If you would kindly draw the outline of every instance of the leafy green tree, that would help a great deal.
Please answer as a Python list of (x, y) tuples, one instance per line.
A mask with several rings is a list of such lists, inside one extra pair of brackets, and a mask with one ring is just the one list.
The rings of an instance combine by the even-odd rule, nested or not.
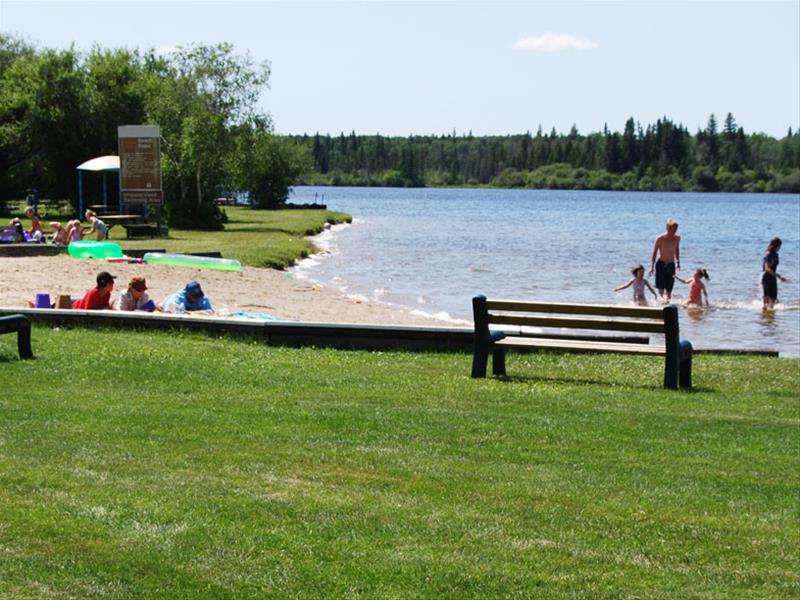
[(236, 129), (236, 151), (232, 156), (232, 169), (237, 175), (237, 189), (247, 193), (253, 208), (277, 208), (284, 204), (289, 195), (291, 186), (296, 182), (301, 174), (310, 170), (312, 163), (307, 147), (287, 139), (274, 136), (267, 123), (260, 119), (256, 119), (253, 124), (246, 124)]
[(6, 168), (3, 179), (4, 193), (19, 194), (26, 188), (35, 186), (51, 196), (66, 197), (75, 186), (74, 167), (87, 158), (84, 146), (84, 125), (83, 78), (78, 64), (79, 56), (71, 49), (63, 51), (48, 50), (34, 54), (24, 51), (12, 60), (13, 49), (6, 47), (0, 94), (0, 149)]
[(268, 62), (256, 63), (248, 56), (235, 55), (231, 44), (224, 43), (212, 46), (191, 46), (166, 56), (157, 56), (151, 52), (146, 61), (146, 115), (149, 121), (161, 125), (165, 192), (169, 201), (167, 206), (170, 222), (176, 225), (220, 229), (225, 217), (215, 203), (215, 198), (232, 186), (234, 177), (226, 169), (228, 155), (234, 147), (232, 128), (257, 117), (255, 106), (262, 89), (268, 85), (270, 70)]

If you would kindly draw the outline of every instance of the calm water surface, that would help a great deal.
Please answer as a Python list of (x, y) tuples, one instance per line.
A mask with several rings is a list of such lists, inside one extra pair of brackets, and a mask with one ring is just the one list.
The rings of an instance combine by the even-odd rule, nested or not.
[[(611, 289), (629, 281), (631, 265), (642, 262), (648, 268), (655, 236), (663, 232), (665, 219), (671, 215), (680, 223), (682, 276), (688, 280), (696, 267), (707, 268), (712, 279), (707, 285), (712, 307), (709, 311), (681, 311), (681, 335), (700, 348), (778, 349), (783, 356), (800, 356), (800, 195), (665, 193), (459, 189), (332, 188), (297, 187), (292, 202), (324, 201), (329, 209), (347, 212), (355, 217), (353, 224), (335, 227), (314, 240), (327, 251), (294, 267), (294, 275), (335, 286), (351, 295), (377, 300), (471, 324), (471, 297), (480, 292), (488, 296), (571, 302), (630, 304), (631, 290), (614, 293)], [(761, 259), (771, 236), (783, 238), (779, 271), (790, 279), (779, 287), (780, 305), (774, 312), (761, 312)], [(688, 286), (676, 282), (673, 298), (681, 302), (688, 295)]]

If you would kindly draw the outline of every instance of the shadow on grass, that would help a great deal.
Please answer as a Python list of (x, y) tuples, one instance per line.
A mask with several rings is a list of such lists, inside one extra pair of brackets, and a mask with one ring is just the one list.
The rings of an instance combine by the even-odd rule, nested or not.
[(225, 233), (235, 234), (236, 233), (280, 233), (298, 236), (313, 235), (324, 230), (305, 230), (301, 231), (293, 229), (277, 227), (259, 226), (248, 226), (246, 227), (226, 227)]
[[(564, 376), (522, 375), (507, 375), (503, 376), (491, 376), (496, 380), (507, 383), (535, 383), (533, 382), (545, 383), (618, 386), (623, 385), (633, 389), (637, 389), (654, 391), (667, 389), (660, 383), (656, 384), (648, 384), (631, 382), (621, 383), (617, 380), (578, 378)], [(720, 390), (705, 386), (694, 386), (690, 389), (668, 390), (671, 391), (678, 391), (687, 394), (710, 393), (714, 393)]]

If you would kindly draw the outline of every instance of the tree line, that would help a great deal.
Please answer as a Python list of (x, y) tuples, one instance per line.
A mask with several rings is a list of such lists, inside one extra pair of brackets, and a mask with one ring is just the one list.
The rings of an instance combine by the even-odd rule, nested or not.
[[(197, 45), (166, 52), (94, 48), (88, 51), (40, 49), (16, 37), (0, 33), (0, 201), (23, 197), (26, 189), (37, 188), (46, 198), (69, 198), (77, 208), (77, 165), (100, 155), (117, 154), (117, 129), (118, 125), (153, 124), (160, 126), (162, 141), (162, 179), (166, 217), (171, 225), (214, 229), (221, 227), (225, 217), (214, 199), (235, 192), (246, 192), (256, 208), (282, 205), (299, 173), (310, 169), (309, 153), (289, 140), (275, 136), (269, 116), (256, 109), (261, 92), (269, 85), (270, 65), (236, 53), (231, 44)], [(87, 193), (98, 197), (99, 180)], [(116, 204), (116, 185), (108, 191)]]
[(692, 135), (687, 128), (665, 117), (644, 127), (632, 118), (628, 119), (621, 133), (607, 129), (581, 136), (574, 125), (568, 134), (560, 134), (555, 130), (504, 136), (480, 136), (451, 134), (438, 136), (385, 137), (380, 135), (305, 135), (286, 138), (310, 150), (315, 170), (302, 177), (305, 183), (328, 185), (440, 186), (483, 185), (508, 188), (695, 191), (800, 192), (800, 132), (789, 131), (784, 139), (776, 139), (761, 133), (746, 134), (729, 112), (720, 128), (715, 115), (711, 115), (705, 128)]
[[(117, 126), (148, 123), (160, 126), (165, 214), (171, 226), (220, 228), (226, 216), (214, 200), (222, 196), (245, 193), (255, 207), (281, 207), (294, 184), (416, 186), (485, 185), (514, 188), (800, 192), (800, 134), (790, 132), (781, 140), (759, 133), (746, 133), (729, 113), (720, 127), (712, 114), (705, 128), (694, 133), (665, 117), (645, 127), (629, 118), (621, 133), (609, 130), (581, 135), (574, 126), (566, 135), (552, 131), (503, 136), (443, 135), (396, 137), (357, 134), (278, 136), (268, 114), (257, 109), (260, 95), (269, 86), (270, 64), (235, 52), (232, 44), (195, 45), (164, 53), (148, 50), (95, 47), (88, 51), (39, 48), (15, 36), (0, 33), (0, 201), (25, 197), (27, 189), (36, 188), (47, 198), (68, 199), (77, 208), (77, 165), (97, 156), (117, 153)], [(85, 178), (86, 197), (100, 197), (101, 179)], [(110, 185), (110, 202), (116, 204), (116, 186)]]

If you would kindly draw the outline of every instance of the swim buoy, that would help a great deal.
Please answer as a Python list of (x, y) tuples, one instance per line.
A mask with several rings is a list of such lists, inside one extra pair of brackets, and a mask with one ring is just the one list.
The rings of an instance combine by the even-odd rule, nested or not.
[(239, 260), (179, 254), (165, 253), (159, 253), (147, 252), (143, 258), (145, 263), (196, 268), (205, 268), (226, 271), (238, 271), (242, 268)]
[(69, 244), (68, 249), (69, 255), (75, 258), (85, 259), (92, 258), (96, 259), (117, 258), (123, 258), (123, 252), (121, 247), (118, 243), (103, 241), (76, 241)]

